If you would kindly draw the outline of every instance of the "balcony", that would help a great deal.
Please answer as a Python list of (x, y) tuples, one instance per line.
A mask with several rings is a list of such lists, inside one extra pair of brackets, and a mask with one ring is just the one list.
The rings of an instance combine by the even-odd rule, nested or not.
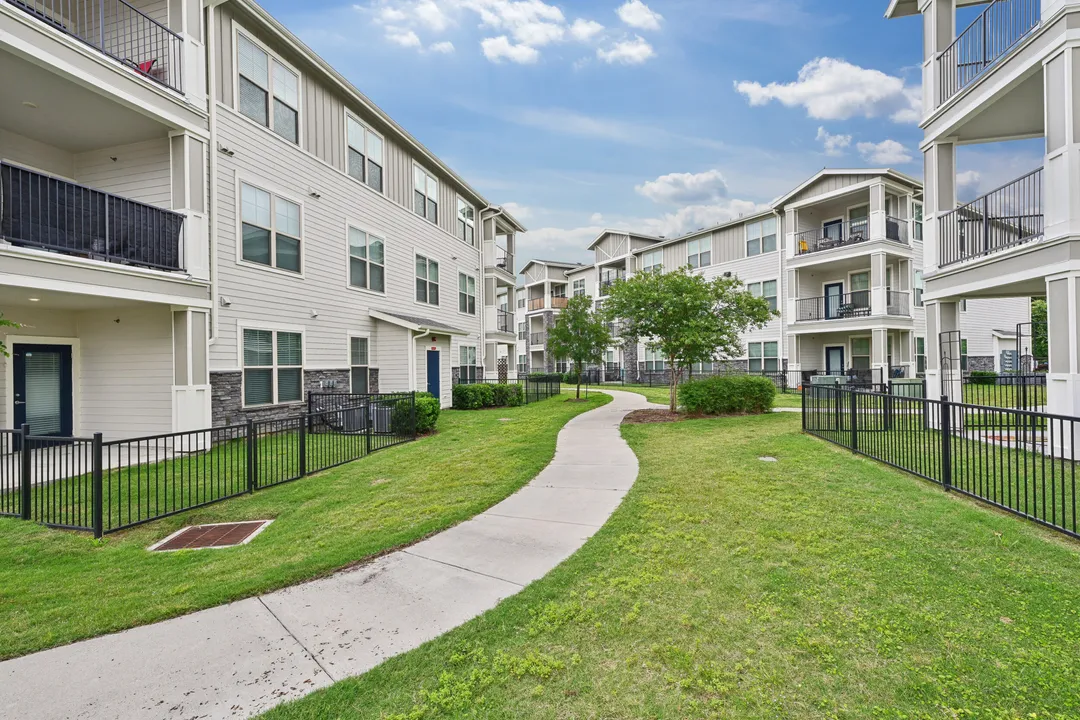
[(551, 299), (551, 307), (554, 309), (566, 309), (568, 305), (568, 298), (565, 296), (553, 296)]
[(614, 273), (609, 272), (602, 275), (599, 287), (599, 295), (602, 297), (606, 297), (615, 283), (626, 279), (627, 275), (624, 271), (619, 271)]
[(505, 248), (499, 246), (495, 246), (495, 267), (513, 275), (515, 274), (514, 255)]
[(545, 299), (541, 297), (542, 298), (530, 298), (528, 301), (528, 311), (544, 310), (546, 306)]
[(545, 332), (541, 332), (539, 333), (531, 333), (530, 338), (530, 346), (542, 346), (546, 345), (547, 333)]
[(139, 75), (182, 94), (183, 90), (182, 71), (184, 50), (182, 38), (161, 24), (123, 0), (5, 0), (8, 4), (25, 12), (51, 27), (75, 38), (126, 66)]
[(1044, 229), (1043, 198), (1043, 168), (1038, 169), (957, 209), (944, 214), (939, 219), (939, 266), (943, 268), (958, 263), (983, 257), (1016, 246), (1036, 241), (1042, 238)]
[[(804, 255), (859, 244), (871, 239), (869, 219), (861, 219), (833, 224), (826, 227), (800, 232), (795, 235), (796, 255)], [(885, 239), (894, 242), (906, 245), (910, 243), (908, 221), (890, 217), (886, 217)]]
[(871, 313), (870, 290), (861, 290), (849, 293), (801, 299), (796, 300), (796, 322), (805, 322), (846, 319), (864, 317), (869, 317)]
[(911, 313), (910, 308), (910, 300), (909, 293), (889, 290), (886, 293), (887, 315), (899, 317), (910, 317)]
[(497, 331), (510, 334), (514, 333), (514, 317), (512, 313), (503, 309), (498, 309), (496, 313), (496, 323)]
[(0, 163), (0, 237), (16, 246), (38, 248), (63, 254), (168, 271), (182, 271), (181, 244), (184, 216), (173, 212), (123, 198), (5, 163)]
[(977, 19), (956, 37), (955, 41), (938, 57), (937, 64), (939, 87), (937, 102), (938, 108), (978, 79), (1022, 41), (1028, 34), (1040, 24), (1042, 0), (994, 0)]

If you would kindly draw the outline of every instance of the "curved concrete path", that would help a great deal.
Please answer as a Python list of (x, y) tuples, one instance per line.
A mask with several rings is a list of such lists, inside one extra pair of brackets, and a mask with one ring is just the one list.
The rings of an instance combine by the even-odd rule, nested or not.
[(560, 432), (554, 460), (524, 489), (474, 518), (429, 539), (351, 571), (265, 595), (0, 663), (0, 717), (46, 720), (64, 718), (244, 718), (367, 670), (392, 656), (407, 651), (475, 617), (542, 576), (581, 547), (608, 519), (638, 476), (637, 458), (619, 435), (619, 425), (627, 412), (650, 406), (641, 395), (610, 390), (613, 402), (572, 419)]

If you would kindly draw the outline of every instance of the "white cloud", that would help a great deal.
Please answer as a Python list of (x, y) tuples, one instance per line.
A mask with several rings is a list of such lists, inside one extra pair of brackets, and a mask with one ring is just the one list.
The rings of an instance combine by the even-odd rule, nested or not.
[(524, 206), (514, 202), (507, 202), (502, 204), (503, 209), (520, 221), (528, 218), (532, 216), (532, 210), (529, 206)]
[(681, 208), (675, 212), (666, 214), (661, 217), (646, 219), (637, 226), (639, 230), (651, 235), (676, 236), (702, 228), (710, 227), (739, 217), (756, 213), (767, 209), (767, 205), (745, 200), (731, 199), (722, 203), (703, 205), (693, 205)]
[(597, 58), (609, 64), (616, 64), (635, 65), (643, 63), (655, 56), (655, 51), (649, 43), (638, 35), (633, 39), (619, 42), (609, 48), (597, 48)]
[(628, 0), (615, 11), (621, 20), (629, 26), (643, 30), (659, 30), (662, 16), (648, 7), (642, 0)]
[(861, 142), (857, 144), (857, 149), (864, 159), (873, 164), (889, 166), (913, 162), (913, 157), (906, 147), (894, 140), (888, 139), (879, 143)]
[(400, 23), (406, 21), (408, 18), (407, 14), (399, 8), (391, 7), (384, 7), (379, 14), (379, 19), (385, 23)]
[(442, 41), (432, 44), (429, 48), (430, 52), (445, 54), (451, 54), (455, 51), (455, 47), (451, 41)]
[(747, 97), (752, 106), (761, 106), (775, 100), (788, 107), (803, 106), (810, 117), (822, 120), (845, 120), (855, 117), (875, 118), (885, 116), (899, 123), (908, 123), (917, 121), (921, 112), (921, 89), (907, 85), (903, 79), (877, 70), (864, 68), (839, 59), (823, 57), (811, 61), (800, 70), (796, 81), (789, 83), (770, 83), (766, 85), (749, 81), (735, 82), (736, 90)]
[(590, 217), (590, 222), (596, 225), (602, 224), (604, 220), (604, 216), (600, 213), (593, 213)]
[(422, 0), (416, 4), (414, 12), (419, 22), (434, 32), (442, 32), (448, 28), (451, 23), (450, 19), (443, 12), (439, 5), (432, 0)]
[(702, 205), (725, 199), (728, 193), (727, 183), (719, 170), (714, 169), (695, 174), (687, 173), (673, 173), (661, 176), (655, 180), (649, 181), (635, 187), (637, 193), (655, 202), (688, 205)]
[(421, 40), (415, 32), (411, 30), (406, 30), (389, 26), (386, 30), (386, 38), (391, 42), (404, 47), (421, 47)]
[(604, 26), (596, 21), (577, 18), (570, 29), (570, 33), (573, 38), (582, 42), (588, 42), (604, 31)]
[(832, 157), (837, 157), (843, 155), (843, 151), (851, 145), (853, 139), (851, 135), (830, 134), (824, 127), (819, 127), (816, 140), (823, 143), (825, 154)]
[(982, 183), (982, 174), (974, 170), (970, 170), (957, 173), (955, 181), (957, 197), (960, 202), (968, 202), (978, 197)]
[(539, 51), (526, 45), (511, 43), (505, 35), (494, 38), (487, 38), (480, 43), (485, 57), (494, 62), (501, 62), (505, 60), (520, 64), (535, 64), (539, 58)]

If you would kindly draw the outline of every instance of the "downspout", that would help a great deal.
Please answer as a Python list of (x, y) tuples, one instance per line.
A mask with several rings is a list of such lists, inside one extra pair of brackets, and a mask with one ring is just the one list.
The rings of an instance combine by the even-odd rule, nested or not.
[[(216, 72), (216, 62), (217, 38), (215, 16), (216, 5), (211, 5), (206, 8), (206, 36), (204, 46), (207, 53), (207, 83), (209, 119), (209, 131), (208, 164), (210, 205), (209, 230), (209, 259), (211, 298), (209, 341), (211, 345), (215, 344), (219, 335), (218, 321), (219, 311), (217, 266), (216, 259), (218, 216), (218, 201), (217, 182), (218, 176), (217, 145), (217, 120), (216, 101), (217, 95)], [(208, 372), (210, 363), (208, 357)]]

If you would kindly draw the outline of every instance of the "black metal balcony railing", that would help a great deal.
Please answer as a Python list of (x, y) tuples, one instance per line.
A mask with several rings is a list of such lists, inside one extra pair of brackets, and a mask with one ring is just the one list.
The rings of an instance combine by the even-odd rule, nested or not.
[(864, 219), (831, 225), (827, 228), (818, 228), (796, 234), (795, 239), (796, 253), (801, 255), (855, 244), (870, 240), (869, 221)]
[(891, 316), (907, 317), (910, 316), (910, 298), (909, 293), (905, 292), (888, 290), (886, 293), (887, 301), (887, 314)]
[(530, 311), (541, 310), (545, 308), (545, 299), (541, 297), (542, 298), (530, 298), (528, 302), (528, 310)]
[(815, 321), (867, 317), (871, 314), (870, 290), (861, 290), (843, 294), (835, 294), (826, 296), (800, 299), (796, 300), (796, 315), (797, 321)]
[(495, 248), (495, 267), (503, 270), (511, 274), (515, 273), (514, 255), (504, 248), (497, 246)]
[(535, 346), (541, 346), (546, 344), (547, 333), (542, 332), (540, 333), (531, 333), (530, 338), (530, 345)]
[(513, 333), (515, 327), (513, 314), (506, 310), (498, 309), (497, 312), (497, 331), (505, 333)]
[(183, 270), (180, 248), (184, 216), (173, 212), (99, 191), (5, 163), (0, 163), (0, 237), (14, 245), (41, 248), (66, 254), (171, 271)]
[(127, 66), (140, 75), (182, 93), (183, 40), (179, 35), (122, 0), (6, 0), (9, 4), (22, 10), (54, 28), (72, 36)]
[(620, 321), (616, 321), (607, 323), (607, 329), (612, 338), (621, 338), (627, 327), (625, 323)]
[(1006, 55), (1041, 22), (1041, 0), (995, 0), (974, 20), (938, 58), (939, 87), (938, 106), (942, 105), (976, 80), (991, 66)]
[(910, 244), (909, 221), (887, 216), (886, 219), (886, 239), (895, 242), (903, 244)]
[(1044, 227), (1043, 204), (1043, 169), (1039, 168), (1027, 175), (941, 216), (939, 220), (939, 266), (943, 267), (960, 262), (981, 257), (1004, 249), (1036, 240), (1043, 235)]

